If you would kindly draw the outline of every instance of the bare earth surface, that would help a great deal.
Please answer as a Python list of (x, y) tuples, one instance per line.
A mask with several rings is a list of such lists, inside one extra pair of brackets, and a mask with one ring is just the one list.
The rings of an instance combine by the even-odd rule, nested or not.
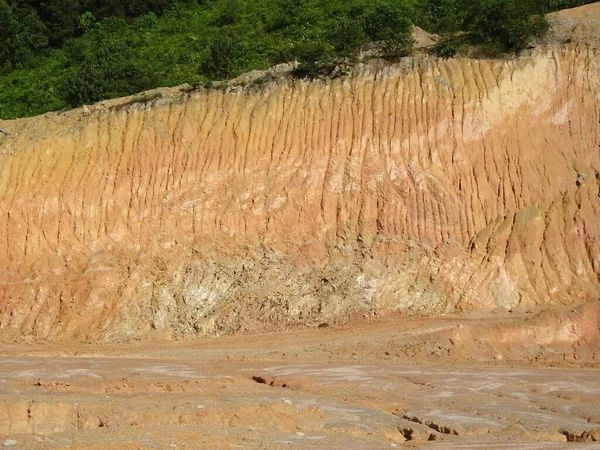
[(395, 66), (361, 65), (349, 78), (313, 83), (282, 81), (257, 88), (236, 86), (208, 91), (187, 87), (162, 90), (163, 98), (148, 104), (115, 100), (65, 113), (0, 123), (11, 135), (0, 134), (0, 343), (0, 447), (30, 449), (329, 448), (559, 449), (600, 448), (600, 59), (598, 55), (600, 3), (552, 15), (553, 32), (541, 46), (518, 58), (496, 61), (415, 57)]
[(550, 14), (549, 20), (551, 25), (551, 30), (547, 38), (553, 42), (577, 42), (598, 48), (599, 42), (598, 35), (600, 28), (600, 3), (597, 2), (577, 8), (569, 9)]
[[(399, 317), (357, 318), (343, 326), (272, 334), (237, 336), (191, 341), (82, 346), (5, 346), (0, 361), (0, 437), (6, 442), (17, 441), (16, 448), (82, 448), (86, 449), (139, 448), (392, 448), (397, 445), (418, 448), (519, 448), (524, 449), (571, 448), (597, 448), (600, 441), (600, 362), (595, 354), (579, 360), (572, 347), (556, 341), (549, 344), (518, 341), (522, 324), (539, 323), (540, 317), (506, 315), (490, 318), (449, 317), (433, 319)], [(496, 336), (513, 336), (512, 352)]]

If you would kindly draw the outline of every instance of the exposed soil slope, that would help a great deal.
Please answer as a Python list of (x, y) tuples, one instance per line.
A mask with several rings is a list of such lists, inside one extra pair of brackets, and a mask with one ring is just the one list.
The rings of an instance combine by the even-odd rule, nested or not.
[(268, 330), (343, 321), (352, 313), (394, 310), (422, 314), (502, 310), (535, 310), (550, 305), (576, 305), (597, 300), (599, 291), (600, 238), (600, 57), (592, 46), (541, 47), (518, 59), (499, 61), (416, 57), (392, 66), (360, 65), (349, 78), (313, 82), (259, 79), (248, 85), (213, 90), (163, 89), (163, 97), (146, 102), (112, 101), (78, 110), (0, 124), (10, 135), (0, 134), (0, 335), (5, 339), (32, 337), (41, 339), (118, 340), (155, 334), (163, 337)]

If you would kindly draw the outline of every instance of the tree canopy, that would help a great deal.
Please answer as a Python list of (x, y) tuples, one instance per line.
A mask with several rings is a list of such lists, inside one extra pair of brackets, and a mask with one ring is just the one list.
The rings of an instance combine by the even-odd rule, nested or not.
[(0, 118), (17, 118), (132, 94), (155, 87), (231, 78), (249, 70), (264, 69), (281, 62), (300, 60), (299, 76), (328, 75), (341, 60), (352, 60), (365, 45), (375, 45), (381, 57), (394, 58), (408, 55), (412, 48), (411, 27), (416, 24), (430, 31), (461, 36), (496, 53), (517, 51), (525, 47), (533, 36), (544, 32), (546, 25), (543, 14), (550, 10), (584, 4), (584, 0), (201, 0), (32, 0), (0, 0), (0, 112)]

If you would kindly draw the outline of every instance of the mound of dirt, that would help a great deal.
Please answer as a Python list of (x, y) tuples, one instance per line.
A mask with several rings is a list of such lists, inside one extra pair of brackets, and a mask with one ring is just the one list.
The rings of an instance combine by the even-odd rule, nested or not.
[(570, 9), (560, 11), (549, 15), (550, 31), (545, 39), (546, 42), (569, 43), (577, 43), (597, 48), (600, 46), (600, 3), (596, 2), (581, 7)]
[(413, 38), (415, 42), (414, 44), (415, 48), (419, 49), (424, 48), (428, 48), (433, 46), (437, 43), (438, 37), (437, 35), (429, 33), (416, 25), (413, 29)]

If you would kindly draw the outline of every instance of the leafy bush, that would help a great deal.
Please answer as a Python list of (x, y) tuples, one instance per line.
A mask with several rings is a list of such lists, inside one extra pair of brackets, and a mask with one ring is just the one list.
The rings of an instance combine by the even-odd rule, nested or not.
[(554, 11), (562, 9), (577, 7), (587, 4), (596, 2), (598, 0), (548, 0), (548, 11)]
[(277, 63), (299, 60), (298, 76), (336, 76), (343, 73), (364, 47), (379, 49), (380, 56), (394, 58), (409, 54), (412, 48), (412, 23), (448, 36), (447, 43), (437, 47), (438, 54), (447, 58), (454, 54), (456, 37), (487, 49), (488, 53), (516, 51), (525, 47), (533, 36), (543, 33), (546, 26), (542, 14), (549, 9), (580, 4), (586, 0), (197, 0), (47, 0), (40, 2), (29, 0), (0, 0), (0, 118), (14, 118), (139, 92), (160, 86), (172, 86), (185, 83), (207, 84), (214, 79), (226, 79), (254, 69), (265, 69)]
[(221, 27), (235, 24), (239, 20), (241, 12), (241, 5), (239, 0), (225, 0), (221, 9), (217, 23)]
[[(448, 41), (456, 40), (456, 35), (460, 34), (474, 45), (482, 45), (488, 54), (493, 55), (511, 51), (518, 51), (524, 49), (534, 37), (544, 34), (548, 27), (544, 14), (552, 8), (552, 4), (563, 0), (422, 0), (417, 9), (416, 17), (419, 23), (429, 30), (445, 35)], [(566, 2), (578, 1), (583, 2), (583, 0), (564, 0)]]
[(0, 73), (6, 73), (15, 68), (21, 68), (27, 65), (35, 54), (48, 46), (48, 31), (46, 27), (42, 22), (33, 8), (27, 5), (17, 8), (11, 8), (5, 0), (0, 0), (0, 40), (2, 44), (0, 47)]
[(66, 75), (60, 89), (63, 97), (69, 105), (76, 106), (93, 103), (105, 99), (128, 95), (155, 87), (156, 80), (152, 78), (152, 72), (148, 72), (138, 64), (133, 61), (130, 49), (123, 42), (108, 40), (98, 42), (93, 52), (87, 55), (83, 55), (83, 60), (79, 66)]
[(526, 47), (532, 38), (541, 35), (547, 30), (548, 24), (543, 14), (544, 10), (544, 3), (539, 0), (481, 0), (472, 4), (470, 8), (465, 9), (465, 28), (480, 42), (484, 43), (492, 53), (497, 53), (512, 50), (520, 50)]
[(412, 23), (410, 19), (411, 12), (405, 7), (401, 7), (396, 4), (390, 3), (385, 3), (378, 6), (369, 14), (365, 18), (365, 31), (368, 37), (375, 41), (379, 41), (381, 44), (382, 56), (390, 58), (404, 56), (410, 53), (413, 44), (412, 37)]
[(463, 16), (461, 6), (457, 0), (422, 0), (417, 8), (416, 17), (417, 23), (425, 29), (438, 33), (451, 33), (460, 30), (463, 20)]
[(364, 29), (364, 24), (362, 18), (340, 17), (335, 23), (328, 35), (328, 40), (331, 44), (336, 52), (341, 53), (349, 53), (370, 40)]
[(434, 47), (434, 53), (438, 56), (442, 58), (447, 58), (445, 59), (451, 58), (455, 56), (457, 52), (456, 46), (451, 43), (447, 42), (443, 42)]
[(321, 76), (331, 76), (335, 71), (340, 61), (331, 50), (324, 42), (314, 41), (300, 44), (294, 49), (299, 63), (298, 67), (294, 70), (294, 75), (298, 77), (306, 77), (313, 78)]
[(224, 79), (232, 77), (235, 73), (235, 67), (236, 61), (240, 54), (241, 50), (239, 46), (238, 41), (235, 37), (229, 30), (225, 29), (219, 33), (211, 43), (209, 49), (209, 54), (203, 65), (203, 69), (211, 78)]

